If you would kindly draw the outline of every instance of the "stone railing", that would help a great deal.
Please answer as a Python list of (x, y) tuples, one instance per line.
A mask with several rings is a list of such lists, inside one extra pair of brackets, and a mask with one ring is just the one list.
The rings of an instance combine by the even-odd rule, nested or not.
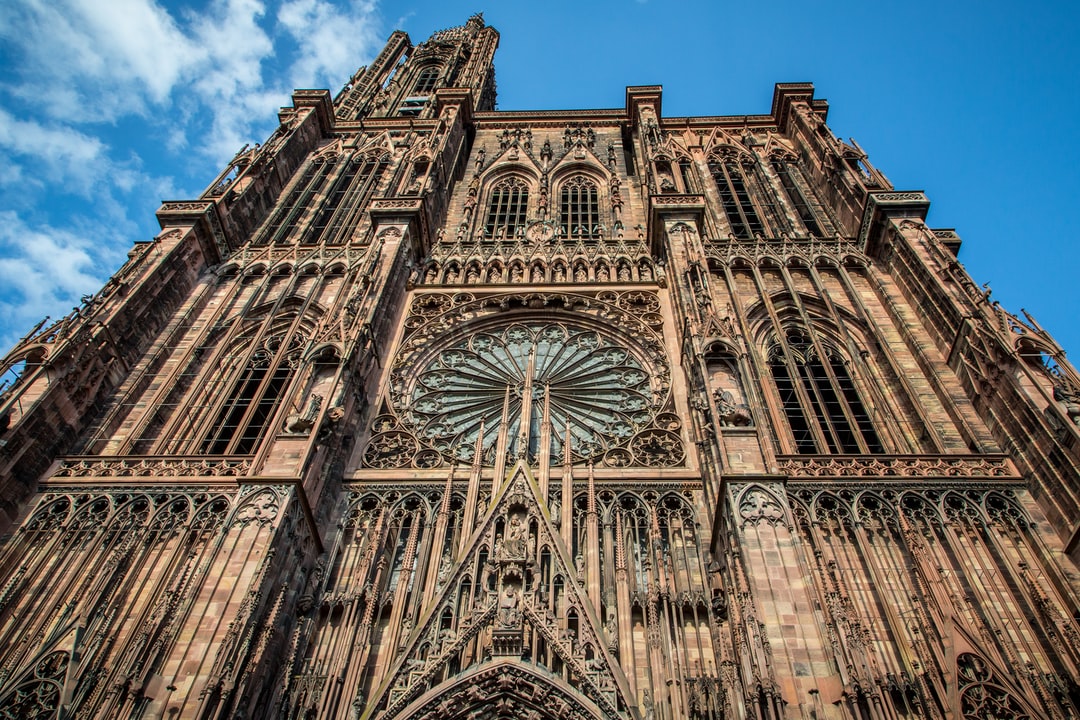
[(1007, 480), (1020, 480), (1019, 476), (1005, 455), (932, 455), (904, 456), (886, 455), (864, 456), (836, 456), (801, 455), (797, 456), (780, 456), (778, 460), (779, 472), (795, 480), (813, 478), (855, 478), (903, 479), (910, 478), (945, 479), (961, 478)]
[(91, 477), (236, 477), (247, 475), (251, 467), (251, 459), (247, 457), (226, 456), (70, 456), (60, 459), (59, 466), (53, 474), (52, 478)]

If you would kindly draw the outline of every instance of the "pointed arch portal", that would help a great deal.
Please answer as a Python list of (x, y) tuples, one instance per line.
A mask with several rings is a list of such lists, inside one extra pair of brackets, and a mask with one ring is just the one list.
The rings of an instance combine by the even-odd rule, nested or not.
[(539, 667), (514, 659), (500, 658), (458, 675), (430, 689), (410, 704), (395, 712), (392, 707), (379, 719), (404, 718), (411, 720), (453, 720), (461, 718), (492, 720), (606, 720), (610, 718), (637, 718), (632, 709), (620, 715), (607, 714), (579, 691), (560, 678)]

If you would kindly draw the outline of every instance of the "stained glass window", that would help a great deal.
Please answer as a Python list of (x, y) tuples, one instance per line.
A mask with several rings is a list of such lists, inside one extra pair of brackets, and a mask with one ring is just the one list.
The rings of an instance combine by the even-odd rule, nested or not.
[(550, 437), (552, 457), (563, 458), (568, 429), (573, 459), (580, 460), (601, 455), (609, 449), (624, 444), (652, 418), (653, 394), (645, 365), (630, 350), (595, 330), (552, 323), (535, 322), (515, 324), (473, 335), (437, 352), (416, 375), (408, 396), (407, 416), (418, 434), (443, 453), (465, 461), (471, 460), (482, 424), (484, 454), (493, 453), (503, 420), (507, 423), (508, 452), (513, 457), (536, 456), (546, 404), (550, 403)]

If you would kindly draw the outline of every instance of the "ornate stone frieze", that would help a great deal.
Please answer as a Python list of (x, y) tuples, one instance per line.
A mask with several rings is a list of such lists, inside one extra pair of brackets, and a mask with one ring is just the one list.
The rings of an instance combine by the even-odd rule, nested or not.
[(251, 459), (244, 457), (168, 456), (126, 456), (118, 457), (85, 456), (62, 458), (52, 478), (77, 477), (239, 477), (247, 474), (251, 467)]
[(779, 238), (759, 238), (753, 241), (737, 240), (711, 240), (705, 242), (705, 253), (709, 260), (722, 266), (728, 266), (740, 262), (755, 264), (766, 258), (784, 264), (793, 259), (799, 259), (812, 266), (822, 258), (837, 264), (854, 262), (863, 267), (869, 265), (870, 260), (852, 239), (840, 237), (831, 239), (823, 238), (802, 238), (783, 237)]
[(898, 456), (877, 455), (873, 456), (781, 456), (778, 460), (779, 471), (795, 481), (806, 478), (879, 478), (884, 480), (911, 478), (947, 478), (994, 479), (1020, 481), (1019, 477), (1006, 456), (1002, 455), (982, 455), (964, 456), (946, 455), (924, 456)]

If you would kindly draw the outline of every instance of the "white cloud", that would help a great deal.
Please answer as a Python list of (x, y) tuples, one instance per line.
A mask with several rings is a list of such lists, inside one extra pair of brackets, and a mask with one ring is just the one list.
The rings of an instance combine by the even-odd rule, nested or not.
[(133, 112), (144, 112), (147, 101), (158, 104), (166, 100), (176, 84), (203, 52), (182, 32), (168, 12), (151, 0), (57, 0), (51, 3), (40, 0), (20, 0), (0, 10), (1, 36), (21, 54), (18, 78), (12, 90), (23, 99), (42, 102), (47, 114), (73, 122), (108, 120)]
[[(66, 315), (82, 295), (96, 292), (123, 258), (123, 251), (118, 248), (118, 241), (108, 226), (91, 226), (81, 230), (28, 225), (13, 211), (0, 211), (0, 297), (0, 311), (10, 332), (23, 332), (47, 314), (55, 319)], [(14, 337), (0, 338), (9, 344), (18, 338)]]
[(0, 108), (0, 160), (7, 169), (5, 177), (0, 179), (0, 185), (17, 182), (24, 187), (28, 185), (89, 197), (105, 182), (124, 191), (129, 189), (138, 181), (138, 174), (130, 168), (112, 161), (107, 156), (108, 148), (100, 139), (63, 125), (46, 125), (32, 119), (27, 120), (19, 119)]
[[(358, 57), (367, 55), (381, 42), (376, 32), (375, 3), (356, 0), (342, 7), (324, 0), (284, 0), (278, 13), (278, 21), (300, 46), (300, 58), (293, 64), (291, 76), (295, 85), (329, 85), (335, 89), (346, 81), (359, 66)], [(340, 38), (348, 38), (348, 42), (342, 42)]]
[(0, 44), (8, 66), (0, 77), (0, 239), (0, 343), (47, 314), (64, 315), (82, 294), (96, 291), (121, 260), (136, 233), (145, 235), (152, 224), (153, 201), (194, 195), (246, 143), (261, 142), (276, 125), (275, 109), (287, 103), (293, 87), (338, 87), (381, 45), (374, 0), (355, 0), (336, 5), (326, 0), (205, 0), (201, 7), (167, 9), (159, 0), (10, 0), (0, 3)]
[[(273, 14), (262, 0), (212, 0), (202, 11), (185, 10), (173, 15), (154, 0), (18, 0), (0, 7), (0, 35), (19, 60), (4, 89), (56, 123), (79, 126), (136, 115), (146, 117), (160, 132), (166, 148), (192, 148), (221, 164), (247, 142), (258, 140), (273, 128), (273, 111), (287, 100), (292, 87), (335, 87), (343, 83), (380, 42), (374, 0), (354, 0), (341, 6), (325, 0), (283, 0)], [(210, 132), (195, 143), (192, 134)]]

